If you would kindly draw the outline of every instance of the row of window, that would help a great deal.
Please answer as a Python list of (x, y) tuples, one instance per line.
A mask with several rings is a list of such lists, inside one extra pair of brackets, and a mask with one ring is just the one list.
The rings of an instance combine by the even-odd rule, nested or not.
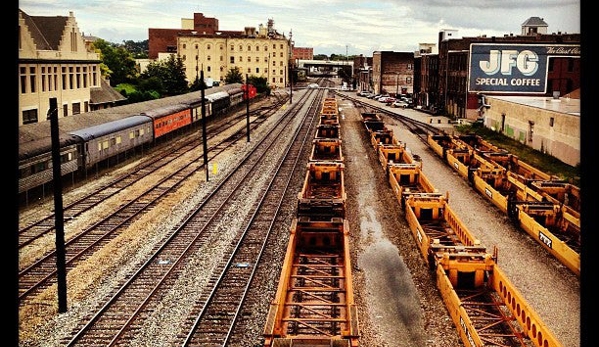
[[(52, 168), (52, 160), (46, 160), (27, 167), (25, 167), (19, 170), (19, 179), (25, 178), (34, 174), (45, 171)], [(70, 153), (65, 153), (60, 156), (60, 161), (62, 165), (75, 159), (72, 152), (68, 152)]]
[[(98, 152), (102, 153), (100, 152), (106, 151), (111, 147), (122, 143), (122, 139), (120, 135), (114, 137), (98, 142)], [(134, 140), (132, 139), (138, 138), (142, 136), (146, 133), (146, 130), (142, 128), (143, 129), (136, 129), (132, 131), (129, 132), (128, 136), (129, 140)]]
[[(23, 124), (37, 123), (39, 120), (38, 109), (31, 109), (22, 111), (22, 116)], [(71, 104), (72, 110), (72, 114), (74, 115), (82, 113), (81, 106), (81, 102), (75, 102)], [(69, 116), (68, 104), (63, 104), (63, 112), (62, 117), (66, 117)], [(89, 110), (89, 101), (84, 101), (83, 104), (83, 113), (88, 112)]]
[(22, 94), (29, 93), (45, 92), (54, 91), (78, 89), (83, 89), (98, 85), (98, 65), (79, 66), (81, 65), (64, 66), (52, 65), (21, 65), (19, 68), (19, 77), (20, 91)]
[[(235, 45), (231, 43), (230, 47), (230, 51), (235, 51)], [(243, 45), (239, 43), (238, 47), (238, 51), (243, 51)], [(206, 49), (210, 51), (212, 47), (211, 44), (206, 44)], [(268, 45), (264, 44), (263, 47), (263, 51), (268, 51)], [(274, 43), (272, 45), (272, 49), (276, 51), (277, 45), (278, 44)], [(252, 46), (248, 44), (247, 47), (247, 51), (252, 51)], [(255, 45), (255, 51), (260, 51), (260, 47), (259, 45)], [(284, 44), (280, 43), (280, 50), (284, 49)], [(219, 49), (223, 51), (224, 47), (221, 43), (221, 45), (219, 45)], [(199, 49), (199, 44), (196, 43), (194, 47), (195, 49)], [(186, 45), (184, 42), (182, 45), (182, 49), (186, 49)]]

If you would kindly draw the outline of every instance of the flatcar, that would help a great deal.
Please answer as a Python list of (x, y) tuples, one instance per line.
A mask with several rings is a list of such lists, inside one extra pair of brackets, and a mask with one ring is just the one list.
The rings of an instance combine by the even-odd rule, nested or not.
[[(461, 338), (465, 345), (470, 346), (515, 346), (560, 347), (559, 342), (496, 264), (497, 250), (490, 254), (450, 207), (448, 197), (438, 193), (417, 164), (408, 156), (402, 159), (403, 163), (393, 163), (380, 154), (385, 145), (375, 137), (375, 133), (385, 133), (380, 130), (371, 130), (365, 126), (371, 136), (371, 144), (379, 143), (374, 148), (379, 151), (379, 162), (387, 171), (392, 188), (405, 213), (404, 214), (413, 236), (426, 264), (433, 270), (436, 276), (436, 284)], [(473, 151), (470, 145), (449, 137), (438, 138), (445, 145), (440, 145), (438, 141), (432, 142), (434, 151), (447, 160), (456, 152)], [(483, 144), (475, 152), (477, 168), (470, 175), (467, 170), (457, 170), (477, 179), (477, 172), (490, 172), (498, 170), (498, 165), (485, 159), (485, 153), (500, 153), (499, 149)], [(390, 132), (390, 140), (384, 142), (399, 143)], [(380, 123), (379, 128), (385, 129)]]

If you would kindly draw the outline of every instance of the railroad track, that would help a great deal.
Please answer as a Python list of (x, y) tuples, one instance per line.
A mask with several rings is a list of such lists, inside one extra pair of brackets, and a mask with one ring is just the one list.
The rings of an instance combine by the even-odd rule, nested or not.
[[(71, 204), (67, 210), (80, 213), (95, 207), (110, 197), (125, 189), (145, 177), (160, 170), (169, 165), (169, 171), (158, 180), (134, 197), (129, 197), (113, 211), (106, 214), (101, 219), (70, 237), (65, 244), (67, 269), (73, 268), (116, 238), (125, 229), (144, 213), (150, 210), (167, 196), (172, 193), (188, 179), (204, 167), (201, 160), (203, 153), (196, 153), (200, 142), (191, 141), (161, 156), (157, 156), (139, 167), (132, 173), (118, 177), (107, 185), (100, 188)], [(24, 305), (28, 300), (55, 283), (56, 267), (56, 251), (52, 249), (38, 259), (19, 270), (19, 299), (20, 305)], [(233, 135), (212, 146), (209, 150), (213, 158), (217, 156), (245, 135), (245, 130), (240, 130)], [(46, 222), (52, 217), (44, 217), (37, 224), (44, 234), (53, 230), (54, 226)], [(173, 162), (185, 156), (185, 160), (178, 164), (178, 168), (174, 169)], [(28, 228), (27, 234), (31, 232), (34, 228)]]
[[(201, 138), (192, 134), (184, 140), (175, 142), (172, 146), (167, 146), (157, 154), (148, 156), (140, 163), (123, 175), (117, 176), (105, 184), (89, 192), (83, 196), (77, 197), (67, 203), (63, 209), (66, 221), (74, 219), (111, 197), (121, 192), (140, 180), (140, 179), (191, 152), (197, 152), (197, 148), (201, 145)], [(55, 230), (55, 213), (49, 213), (27, 224), (19, 229), (19, 250)], [(213, 122), (208, 125), (210, 132), (208, 140), (217, 137), (222, 129), (226, 129), (240, 121), (246, 115), (240, 112), (233, 116), (225, 118), (218, 122)], [(285, 101), (279, 98), (276, 104), (252, 110), (251, 115), (256, 118), (251, 122), (252, 129), (256, 129), (264, 120), (275, 112)], [(210, 146), (211, 159), (215, 157), (231, 143), (245, 135), (246, 131), (244, 127), (230, 137)]]
[[(131, 276), (105, 305), (86, 324), (81, 326), (68, 345), (102, 346), (126, 343), (133, 343), (138, 329), (162, 305), (161, 300), (186, 277), (187, 271), (200, 267), (207, 270), (194, 288), (196, 300), (188, 306), (186, 324), (191, 323), (185, 344), (193, 345), (197, 343), (210, 345), (227, 340), (235, 320), (236, 308), (242, 304), (255, 267), (258, 263), (270, 228), (264, 225), (273, 220), (283, 195), (286, 182), (292, 175), (286, 174), (295, 164), (281, 165), (281, 149), (273, 150), (284, 142), (294, 142), (288, 130), (303, 121), (299, 117), (287, 116), (252, 151), (218, 186), (172, 233), (170, 237), (156, 251), (140, 270)], [(210, 248), (218, 248), (221, 257), (206, 259), (205, 254)], [(243, 233), (230, 226), (236, 224), (247, 225)], [(243, 211), (239, 210), (239, 204), (246, 205)], [(244, 219), (243, 223), (232, 221), (240, 218)], [(292, 158), (296, 154), (288, 152), (288, 157)], [(212, 325), (218, 320), (218, 328)], [(275, 174), (282, 169), (285, 173)], [(210, 334), (203, 334), (207, 328)], [(244, 202), (239, 202), (241, 196)]]

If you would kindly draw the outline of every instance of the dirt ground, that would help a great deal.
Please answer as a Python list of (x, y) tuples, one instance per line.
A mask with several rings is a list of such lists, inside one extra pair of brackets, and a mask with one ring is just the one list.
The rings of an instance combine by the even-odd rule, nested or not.
[(411, 347), (416, 346), (454, 347), (463, 345), (444, 305), (431, 275), (415, 245), (402, 211), (371, 146), (358, 111), (350, 106), (349, 101), (338, 101), (342, 111), (341, 129), (342, 149), (346, 166), (344, 171), (348, 204), (348, 218), (352, 235), (353, 259), (356, 265), (354, 272), (354, 288), (356, 302), (360, 308), (361, 345), (366, 346)]

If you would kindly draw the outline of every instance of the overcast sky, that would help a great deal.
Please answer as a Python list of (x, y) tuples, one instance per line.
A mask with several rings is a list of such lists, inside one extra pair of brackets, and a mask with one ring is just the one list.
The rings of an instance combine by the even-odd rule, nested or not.
[(373, 52), (378, 50), (408, 52), (418, 50), (418, 43), (437, 43), (438, 33), (444, 29), (457, 30), (457, 37), (488, 36), (502, 36), (506, 34), (520, 34), (522, 23), (531, 17), (541, 17), (548, 25), (548, 33), (581, 33), (581, 0), (398, 0), (376, 1), (332, 0), (253, 0), (246, 1), (218, 0), (207, 1), (163, 0), (24, 0), (19, 2), (19, 8), (31, 16), (68, 16), (71, 10), (74, 14), (80, 31), (118, 44), (126, 40), (139, 41), (148, 39), (148, 28), (181, 28), (181, 18), (193, 18), (193, 13), (202, 13), (207, 17), (213, 17), (219, 19), (219, 29), (240, 31), (247, 27), (257, 27), (261, 24), (266, 25), (269, 19), (273, 19), (275, 29), (289, 37), (291, 31), (295, 47), (312, 47), (314, 54), (362, 55), (371, 57)]

